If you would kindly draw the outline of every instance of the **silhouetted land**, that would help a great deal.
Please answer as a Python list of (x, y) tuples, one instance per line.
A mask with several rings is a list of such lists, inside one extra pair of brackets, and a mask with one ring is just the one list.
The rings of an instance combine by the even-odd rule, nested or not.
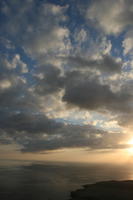
[(108, 181), (106, 182), (100, 182), (93, 184), (85, 185), (84, 184), (83, 189), (81, 189), (71, 192), (71, 200), (133, 200), (133, 181)]

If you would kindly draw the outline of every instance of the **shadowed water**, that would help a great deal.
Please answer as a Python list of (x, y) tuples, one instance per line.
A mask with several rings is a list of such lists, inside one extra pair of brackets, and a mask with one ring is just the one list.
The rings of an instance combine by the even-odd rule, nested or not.
[(96, 164), (62, 163), (48, 163), (36, 162), (32, 163), (26, 162), (12, 162), (3, 163), (1, 160), (0, 171), (0, 199), (3, 200), (64, 200), (69, 199), (70, 191), (80, 188), (83, 184), (94, 183), (98, 181), (113, 180), (131, 180), (133, 176), (133, 167), (125, 165), (118, 165)]

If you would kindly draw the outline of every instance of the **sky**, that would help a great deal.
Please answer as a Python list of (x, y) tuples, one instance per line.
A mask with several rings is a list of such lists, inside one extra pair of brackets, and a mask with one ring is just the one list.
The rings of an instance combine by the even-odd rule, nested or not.
[(132, 89), (133, 77), (133, 0), (127, 0), (50, 0), (1, 0), (0, 3), (0, 159), (39, 159), (43, 160), (86, 161), (109, 160), (114, 158), (118, 161), (132, 152), (133, 138), (132, 127), (133, 129), (133, 89)]

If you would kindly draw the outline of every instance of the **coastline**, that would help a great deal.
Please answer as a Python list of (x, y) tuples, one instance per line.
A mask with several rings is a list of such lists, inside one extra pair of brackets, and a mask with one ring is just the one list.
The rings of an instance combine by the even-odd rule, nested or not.
[(83, 188), (71, 192), (71, 196), (69, 200), (107, 200), (132, 200), (133, 198), (133, 180), (118, 181), (112, 180), (111, 181), (97, 182), (93, 184), (88, 184), (83, 186)]

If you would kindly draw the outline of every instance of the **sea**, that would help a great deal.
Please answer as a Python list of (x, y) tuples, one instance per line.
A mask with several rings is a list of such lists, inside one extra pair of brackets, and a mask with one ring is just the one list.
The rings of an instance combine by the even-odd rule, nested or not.
[(133, 180), (133, 165), (125, 164), (109, 164), (101, 163), (103, 164), (93, 163), (73, 163), (57, 162), (23, 161), (5, 161), (0, 160), (0, 200), (70, 200), (70, 192), (83, 187), (83, 185), (90, 184), (101, 181), (116, 180)]

